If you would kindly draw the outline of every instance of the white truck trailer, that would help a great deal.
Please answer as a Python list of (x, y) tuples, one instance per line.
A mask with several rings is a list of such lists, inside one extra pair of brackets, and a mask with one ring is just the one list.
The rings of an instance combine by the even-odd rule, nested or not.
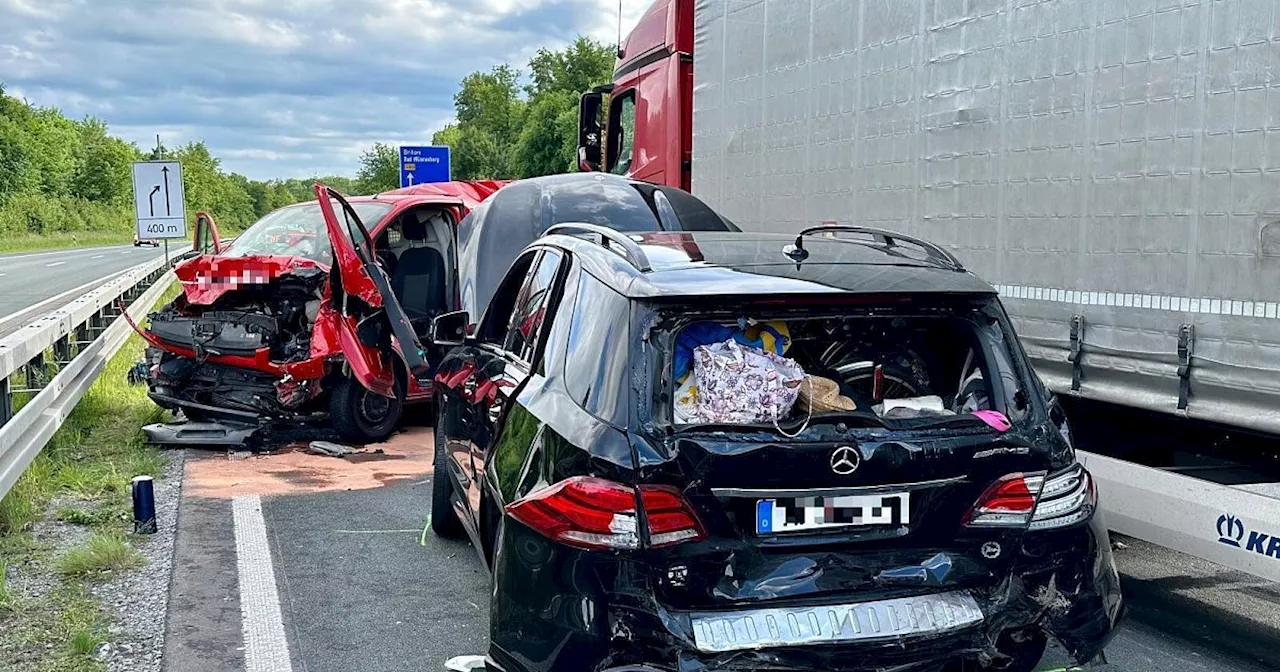
[[(1044, 381), (1058, 394), (1166, 414), (1231, 433), (1280, 437), (1280, 1), (1258, 0), (658, 0), (622, 44), (614, 83), (583, 95), (580, 158), (593, 167), (689, 188), (747, 230), (795, 231), (824, 222), (877, 226), (925, 238), (947, 247), (975, 272), (997, 286)], [(1119, 532), (1280, 582), (1280, 483), (1273, 470), (1280, 440), (1253, 437), (1247, 465), (1202, 452), (1189, 470), (1175, 455), (1134, 457), (1122, 447), (1081, 457), (1099, 481), (1109, 524)]]

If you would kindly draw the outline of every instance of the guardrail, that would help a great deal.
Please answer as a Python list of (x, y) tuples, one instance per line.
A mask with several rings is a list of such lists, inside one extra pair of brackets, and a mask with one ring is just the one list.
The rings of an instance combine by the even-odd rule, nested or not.
[[(118, 319), (120, 301), (129, 304), (127, 309), (132, 319), (141, 320), (164, 291), (168, 283), (159, 281), (172, 276), (163, 257), (138, 265), (110, 279), (94, 290), (69, 302), (0, 339), (0, 498), (8, 493), (23, 471), (43, 448), (132, 331), (126, 321)], [(46, 367), (46, 354), (51, 348), (59, 370), (53, 378), (40, 387)], [(36, 393), (19, 412), (14, 412), (13, 396), (17, 393)], [(25, 373), (26, 388), (14, 389), (13, 383), (19, 372)]]

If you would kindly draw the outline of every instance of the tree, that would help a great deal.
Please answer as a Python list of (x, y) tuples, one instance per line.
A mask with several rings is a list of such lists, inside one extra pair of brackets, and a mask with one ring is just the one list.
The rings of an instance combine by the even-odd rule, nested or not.
[(532, 83), (524, 88), (531, 100), (545, 93), (567, 92), (577, 96), (597, 85), (611, 81), (616, 55), (616, 47), (597, 42), (585, 36), (579, 36), (573, 44), (561, 51), (538, 50), (529, 63)]
[(524, 125), (515, 149), (515, 165), (521, 178), (566, 172), (572, 169), (576, 152), (576, 97), (567, 92), (554, 92), (541, 95), (529, 106)]
[(614, 48), (582, 36), (560, 51), (541, 49), (529, 60), (530, 83), (519, 87), (520, 72), (506, 64), (496, 66), (487, 72), (474, 72), (464, 78), (454, 99), (456, 121), (435, 134), (433, 144), (448, 144), (452, 149), (453, 173), (456, 179), (532, 177), (572, 170), (576, 148), (576, 110), (579, 93), (610, 79), (614, 62)]
[(374, 194), (389, 190), (398, 188), (400, 171), (399, 162), (399, 153), (395, 147), (377, 141), (372, 147), (361, 154), (360, 161), (361, 165), (356, 178), (359, 191), (364, 194)]
[(108, 135), (106, 125), (103, 121), (90, 117), (79, 123), (79, 160), (72, 176), (70, 188), (72, 195), (88, 200), (122, 204), (128, 202), (132, 191), (131, 163), (141, 156), (136, 146)]

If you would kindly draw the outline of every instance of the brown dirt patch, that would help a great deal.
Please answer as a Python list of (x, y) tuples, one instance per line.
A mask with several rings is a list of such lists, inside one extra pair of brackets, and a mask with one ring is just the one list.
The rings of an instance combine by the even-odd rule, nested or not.
[(228, 498), (244, 495), (287, 495), (339, 490), (371, 489), (403, 481), (419, 479), (431, 472), (433, 465), (433, 436), (431, 428), (411, 427), (394, 436), (388, 442), (353, 447), (362, 452), (343, 457), (316, 455), (306, 452), (304, 443), (288, 445), (276, 452), (255, 454), (199, 453), (189, 454), (185, 465), (184, 494), (197, 497)]

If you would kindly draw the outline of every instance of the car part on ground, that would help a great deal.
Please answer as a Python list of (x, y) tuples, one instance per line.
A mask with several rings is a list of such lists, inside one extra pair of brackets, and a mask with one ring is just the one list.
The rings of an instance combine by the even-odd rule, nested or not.
[[(519, 671), (611, 669), (696, 670), (939, 670), (960, 660), (980, 670), (1033, 669), (1050, 635), (1081, 663), (1097, 658), (1125, 610), (1092, 478), (1076, 461), (1061, 414), (1034, 376), (993, 289), (949, 259), (903, 256), (857, 241), (805, 238), (803, 260), (788, 254), (789, 237), (751, 234), (606, 234), (585, 230), (539, 240), (511, 266), (474, 330), (438, 367), (437, 465), (431, 524), (446, 533), (463, 529), (494, 576), (489, 655), (492, 669)], [(737, 347), (767, 347), (752, 325), (785, 323), (785, 358), (842, 386), (856, 408), (725, 421), (676, 423), (673, 404), (681, 380), (674, 362), (681, 331), (699, 321), (728, 328)], [(451, 334), (462, 317), (441, 316), (434, 331)], [(897, 389), (885, 384), (886, 370), (896, 371)]]

